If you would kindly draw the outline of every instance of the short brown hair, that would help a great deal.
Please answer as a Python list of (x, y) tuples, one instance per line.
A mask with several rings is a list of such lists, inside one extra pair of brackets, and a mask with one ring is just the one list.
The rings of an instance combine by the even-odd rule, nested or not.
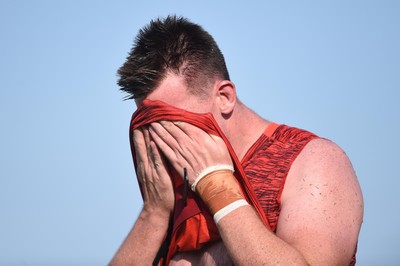
[(135, 99), (144, 97), (150, 93), (169, 72), (183, 76), (187, 84), (190, 91), (194, 93), (201, 93), (204, 89), (210, 79), (219, 78), (229, 80), (229, 75), (224, 58), (218, 46), (212, 36), (200, 26), (191, 22), (187, 18), (172, 16), (161, 19), (152, 20), (149, 24), (139, 31), (132, 48), (125, 62), (118, 71), (119, 78), (118, 84), (121, 88), (121, 90), (128, 93), (127, 99)]

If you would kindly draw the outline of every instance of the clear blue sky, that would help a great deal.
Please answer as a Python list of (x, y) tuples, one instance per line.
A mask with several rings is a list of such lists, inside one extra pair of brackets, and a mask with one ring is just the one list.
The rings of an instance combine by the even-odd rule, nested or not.
[(0, 2), (0, 226), (0, 265), (106, 265), (130, 229), (142, 204), (134, 173), (128, 139), (129, 118), (135, 109), (133, 101), (125, 101), (116, 84), (116, 70), (123, 63), (138, 29), (154, 18), (174, 13), (185, 16), (202, 25), (215, 37), (226, 58), (232, 79), (237, 85), (239, 96), (244, 102), (267, 119), (307, 129), (338, 143), (351, 158), (363, 190), (365, 201), (365, 217), (359, 241), (358, 265), (400, 265), (398, 246), (400, 238), (399, 160), (400, 22), (400, 1), (200, 1), (34, 1), (8, 0)]

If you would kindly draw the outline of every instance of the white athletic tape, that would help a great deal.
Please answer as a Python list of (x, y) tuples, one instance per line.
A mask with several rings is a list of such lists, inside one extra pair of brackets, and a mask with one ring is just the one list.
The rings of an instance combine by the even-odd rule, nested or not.
[(249, 205), (246, 200), (242, 199), (240, 199), (226, 206), (217, 212), (215, 213), (213, 218), (215, 223), (218, 224), (219, 221), (228, 214), (240, 207)]
[(210, 173), (219, 170), (229, 170), (233, 172), (234, 172), (234, 168), (232, 165), (222, 164), (218, 164), (220, 165), (211, 166), (206, 168), (201, 171), (200, 172), (195, 180), (191, 186), (192, 191), (196, 192), (196, 186), (199, 181), (204, 177)]

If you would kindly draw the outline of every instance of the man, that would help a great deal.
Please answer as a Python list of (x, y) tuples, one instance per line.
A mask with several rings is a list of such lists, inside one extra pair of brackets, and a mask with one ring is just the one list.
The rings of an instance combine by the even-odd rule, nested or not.
[[(361, 190), (349, 160), (343, 151), (335, 144), (306, 131), (276, 124), (262, 118), (237, 99), (235, 84), (230, 80), (223, 56), (213, 38), (199, 26), (183, 18), (168, 16), (167, 18), (154, 20), (140, 31), (134, 46), (125, 63), (119, 70), (119, 84), (135, 101), (139, 109), (133, 120), (131, 137), (137, 175), (143, 196), (144, 206), (133, 228), (109, 265), (145, 265), (161, 263), (172, 265), (344, 265), (354, 264), (354, 257), (363, 215), (363, 202)], [(179, 195), (173, 173), (193, 188), (194, 200), (189, 202), (207, 206), (204, 215), (211, 214), (216, 224), (207, 226), (216, 226), (218, 236), (196, 248), (186, 250), (180, 245), (169, 249), (167, 256), (159, 254), (162, 247), (176, 244), (169, 236), (179, 210), (178, 199), (186, 204), (186, 196)], [(161, 120), (154, 119), (144, 124), (137, 124), (139, 114), (144, 119), (154, 115), (163, 115), (161, 110), (180, 113), (183, 109), (182, 121), (164, 116)], [(205, 123), (222, 130), (220, 134), (207, 132)], [(210, 112), (213, 117), (205, 122), (193, 123), (204, 117)], [(244, 189), (243, 183), (251, 182), (250, 189)], [(189, 233), (185, 227), (180, 235)], [(257, 200), (251, 200), (251, 195), (257, 195)], [(152, 105), (163, 109), (151, 109)], [(194, 117), (190, 121), (184, 117)]]

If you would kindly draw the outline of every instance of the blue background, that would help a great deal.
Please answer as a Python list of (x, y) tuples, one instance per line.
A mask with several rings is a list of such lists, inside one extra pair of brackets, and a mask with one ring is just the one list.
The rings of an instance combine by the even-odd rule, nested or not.
[(335, 141), (347, 152), (356, 170), (365, 197), (365, 217), (359, 241), (358, 265), (400, 265), (398, 245), (400, 235), (399, 188), (399, 153), (400, 25), (400, 1), (197, 1), (10, 1), (2, 0), (0, 6), (0, 265), (106, 265), (134, 223), (142, 204), (134, 173), (128, 139), (129, 119), (136, 106), (132, 101), (122, 101), (124, 95), (118, 89), (116, 71), (124, 61), (138, 30), (154, 18), (174, 13), (185, 16), (202, 25), (214, 36), (225, 56), (232, 80), (236, 83), (239, 96), (244, 102), (267, 119), (307, 129)]

